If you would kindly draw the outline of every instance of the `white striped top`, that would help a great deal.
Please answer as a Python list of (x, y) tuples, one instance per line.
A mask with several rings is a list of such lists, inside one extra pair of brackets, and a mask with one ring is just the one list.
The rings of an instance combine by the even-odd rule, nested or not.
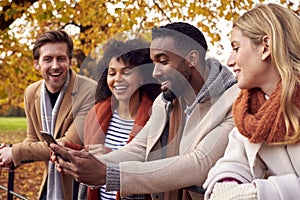
[[(110, 121), (110, 122), (106, 136), (104, 145), (107, 147), (111, 148), (112, 150), (116, 150), (125, 145), (127, 142), (129, 138), (129, 133), (131, 132), (134, 122), (134, 120), (125, 120), (121, 118), (115, 110)], [(106, 192), (105, 189), (105, 185), (101, 187), (101, 199), (104, 200), (115, 200), (116, 198), (116, 192), (114, 191), (110, 192)]]

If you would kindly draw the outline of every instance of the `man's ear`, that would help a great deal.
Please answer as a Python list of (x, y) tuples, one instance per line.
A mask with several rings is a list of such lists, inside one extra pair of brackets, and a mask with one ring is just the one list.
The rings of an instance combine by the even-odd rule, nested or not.
[(187, 54), (186, 59), (189, 63), (189, 67), (194, 67), (198, 65), (199, 63), (199, 52), (195, 50), (192, 50)]
[(34, 67), (36, 70), (40, 70), (40, 66), (39, 65), (38, 60), (35, 59), (33, 62)]
[(270, 38), (268, 36), (264, 36), (262, 39), (262, 44), (263, 48), (262, 55), (262, 60), (265, 60), (269, 58), (271, 53)]

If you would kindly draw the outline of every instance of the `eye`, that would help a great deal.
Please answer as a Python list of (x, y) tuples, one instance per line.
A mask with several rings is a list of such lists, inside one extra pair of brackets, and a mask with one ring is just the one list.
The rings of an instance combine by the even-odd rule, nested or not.
[(124, 73), (122, 74), (127, 75), (131, 75), (133, 70), (128, 68), (122, 72)]
[(114, 76), (116, 74), (114, 70), (109, 70), (108, 73), (109, 76)]
[(58, 57), (58, 61), (61, 62), (65, 62), (66, 61), (66, 57), (62, 56), (63, 57)]
[(235, 47), (231, 49), (233, 49), (233, 51), (238, 52), (239, 47)]
[(47, 63), (49, 63), (53, 60), (49, 57), (45, 57), (44, 59), (43, 57), (43, 61)]
[(168, 60), (164, 59), (161, 59), (159, 62), (164, 65), (167, 65), (168, 64)]

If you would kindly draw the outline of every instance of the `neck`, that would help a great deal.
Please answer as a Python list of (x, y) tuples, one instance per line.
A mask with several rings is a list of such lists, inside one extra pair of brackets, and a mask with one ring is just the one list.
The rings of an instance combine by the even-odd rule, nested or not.
[(139, 92), (135, 92), (130, 99), (131, 100), (125, 101), (119, 101), (118, 104), (117, 109), (116, 107), (119, 116), (123, 119), (132, 120), (134, 120), (136, 116), (136, 114), (138, 110), (140, 102), (140, 97)]
[(197, 95), (199, 93), (205, 82), (203, 78), (200, 74), (200, 73), (196, 71), (194, 72), (193, 72), (190, 80), (189, 81), (189, 86), (185, 91), (183, 95), (183, 97), (187, 105), (189, 106), (194, 102)]

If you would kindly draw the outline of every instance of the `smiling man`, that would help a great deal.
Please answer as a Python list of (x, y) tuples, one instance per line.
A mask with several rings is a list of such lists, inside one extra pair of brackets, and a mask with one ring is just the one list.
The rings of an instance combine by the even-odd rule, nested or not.
[(65, 148), (52, 144), (51, 148), (55, 151), (65, 155), (71, 162), (65, 162), (59, 159), (59, 170), (71, 175), (81, 182), (92, 185), (101, 185), (106, 184), (107, 190), (119, 190), (122, 197), (132, 194), (152, 194), (153, 199), (177, 200), (184, 199), (203, 199), (203, 194), (195, 192), (199, 190), (205, 179), (209, 170), (223, 154), (228, 141), (228, 134), (234, 126), (231, 111), (232, 104), (239, 91), (232, 73), (226, 67), (221, 65), (217, 60), (211, 59), (205, 60), (207, 48), (206, 41), (201, 31), (188, 23), (178, 22), (152, 29), (152, 42), (150, 48), (150, 55), (155, 65), (153, 75), (161, 84), (162, 94), (157, 97), (152, 107), (152, 115), (147, 123), (132, 142), (117, 150), (104, 155), (95, 154), (91, 152), (69, 151)]
[(39, 195), (39, 199), (72, 199), (73, 178), (69, 176), (56, 173), (53, 163), (49, 162), (50, 156), (50, 150), (44, 142), (40, 131), (46, 132), (51, 135), (56, 139), (60, 138), (64, 141), (73, 143), (82, 144), (83, 128), (85, 117), (89, 110), (94, 105), (97, 82), (77, 74), (71, 69), (71, 60), (73, 56), (73, 44), (72, 40), (67, 33), (61, 30), (46, 32), (40, 35), (35, 42), (33, 50), (34, 64), (35, 69), (40, 71), (43, 79), (27, 87), (24, 96), (24, 104), (27, 120), (27, 136), (22, 143), (14, 144), (10, 147), (6, 147), (3, 143), (0, 147), (0, 167), (17, 167), (23, 164), (39, 161), (45, 161), (46, 166), (44, 176)]

